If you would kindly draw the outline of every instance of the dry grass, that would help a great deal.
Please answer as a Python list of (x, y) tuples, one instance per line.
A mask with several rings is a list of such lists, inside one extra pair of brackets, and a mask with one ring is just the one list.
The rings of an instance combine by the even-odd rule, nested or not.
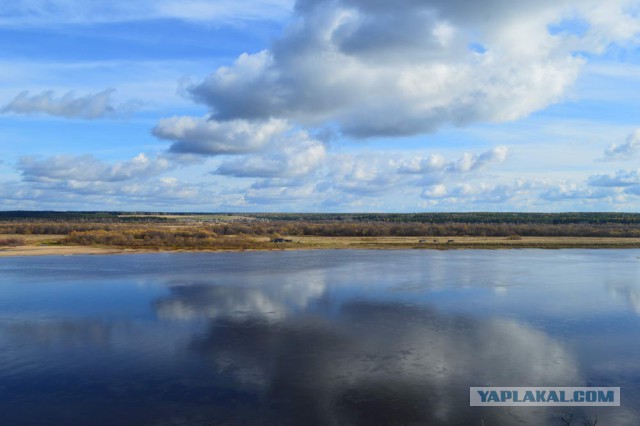
[[(640, 238), (549, 237), (523, 237), (517, 240), (506, 237), (427, 237), (423, 238), (411, 237), (332, 237), (300, 236), (284, 237), (291, 239), (291, 243), (272, 243), (268, 237), (243, 237), (243, 245), (231, 244), (220, 244), (207, 247), (148, 245), (141, 247), (127, 247), (119, 245), (110, 246), (105, 244), (87, 245), (71, 245), (67, 243), (64, 236), (38, 235), (21, 235), (26, 241), (26, 245), (17, 247), (0, 247), (0, 256), (57, 255), (90, 254), (137, 253), (155, 251), (223, 251), (266, 250), (316, 250), (339, 249), (434, 249), (438, 250), (459, 249), (504, 249), (527, 248), (555, 249), (568, 248), (640, 248)], [(232, 236), (225, 236), (226, 241), (237, 239)]]
[(7, 240), (19, 240), (24, 243), (19, 245), (32, 246), (51, 244), (57, 244), (66, 235), (35, 235), (13, 234), (2, 234), (0, 237), (0, 247), (3, 247), (2, 241)]
[(285, 245), (294, 248), (323, 249), (345, 249), (352, 248), (375, 249), (438, 249), (443, 250), (448, 249), (483, 248), (487, 249), (530, 248), (640, 248), (640, 238), (615, 238), (607, 237), (603, 238), (589, 237), (522, 237), (518, 240), (507, 237), (441, 237), (437, 238), (429, 237), (421, 238), (409, 237), (303, 237), (291, 237), (294, 242)]
[[(223, 223), (196, 223), (189, 221), (200, 216), (179, 216), (187, 221), (131, 223), (113, 223), (58, 221), (8, 222), (0, 224), (0, 256), (47, 254), (86, 254), (161, 251), (233, 251), (256, 250), (315, 250), (338, 249), (497, 249), (530, 248), (552, 249), (567, 248), (640, 248), (640, 227), (619, 228), (604, 226), (564, 226), (546, 225), (535, 228), (495, 224), (474, 225), (470, 224), (430, 225), (421, 224), (357, 223), (328, 222), (316, 223), (289, 221), (272, 222), (257, 220), (245, 222), (243, 215), (219, 217), (233, 220)], [(523, 236), (518, 231), (537, 231), (541, 236)], [(292, 242), (280, 243), (271, 242), (273, 238), (283, 238)], [(218, 219), (216, 215), (209, 215), (210, 219)]]

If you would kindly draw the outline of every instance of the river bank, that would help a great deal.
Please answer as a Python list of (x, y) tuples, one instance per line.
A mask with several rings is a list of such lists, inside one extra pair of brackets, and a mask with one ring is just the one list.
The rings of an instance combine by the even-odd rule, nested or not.
[[(260, 237), (244, 240), (241, 248), (219, 247), (156, 246), (152, 244), (142, 247), (129, 247), (117, 245), (73, 245), (65, 244), (65, 235), (49, 236), (21, 236), (25, 240), (23, 245), (0, 247), (0, 257), (13, 256), (66, 255), (117, 254), (156, 252), (187, 252), (249, 251), (362, 249), (417, 249), (444, 250), (467, 249), (516, 249), (529, 248), (550, 249), (583, 248), (617, 248), (640, 248), (640, 238), (582, 237), (450, 237), (428, 238), (406, 237), (329, 237), (307, 236), (283, 237), (284, 242), (272, 242), (268, 237)], [(231, 242), (234, 237), (228, 237)]]

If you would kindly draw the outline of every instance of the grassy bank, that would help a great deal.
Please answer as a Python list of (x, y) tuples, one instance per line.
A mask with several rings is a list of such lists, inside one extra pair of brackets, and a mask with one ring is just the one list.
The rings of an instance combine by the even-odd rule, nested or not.
[(474, 223), (456, 222), (460, 217), (451, 217), (452, 222), (439, 222), (434, 219), (443, 218), (435, 215), (431, 223), (419, 222), (394, 222), (395, 217), (379, 216), (377, 221), (357, 220), (340, 216), (332, 219), (275, 217), (252, 215), (185, 215), (105, 214), (49, 214), (39, 213), (32, 217), (5, 217), (0, 222), (0, 255), (31, 252), (51, 254), (56, 253), (106, 252), (155, 251), (211, 251), (339, 249), (490, 249), (535, 248), (551, 249), (566, 248), (640, 248), (640, 224), (635, 223), (635, 217), (601, 216), (575, 217), (575, 223), (563, 216), (496, 216), (491, 219), (507, 221), (494, 223), (478, 221), (486, 216), (464, 216)]
[(515, 249), (530, 248), (551, 249), (574, 248), (640, 248), (640, 238), (595, 238), (573, 237), (524, 237), (520, 239), (514, 239), (502, 237), (461, 237), (430, 239), (422, 242), (414, 237), (318, 237), (312, 236), (290, 237), (291, 242), (277, 243), (266, 237), (247, 237), (225, 236), (195, 243), (188, 240), (178, 242), (173, 239), (164, 241), (158, 239), (127, 244), (114, 239), (109, 235), (103, 240), (79, 240), (62, 235), (45, 238), (27, 238), (24, 245), (4, 246), (0, 248), (0, 256), (27, 255), (134, 253), (158, 251), (206, 251), (305, 250), (354, 249), (408, 249), (431, 250), (480, 249)]

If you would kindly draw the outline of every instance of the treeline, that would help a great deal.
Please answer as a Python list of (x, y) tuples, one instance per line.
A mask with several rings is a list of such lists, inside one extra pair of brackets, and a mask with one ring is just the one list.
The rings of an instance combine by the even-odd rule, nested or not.
[(543, 224), (547, 225), (566, 224), (635, 224), (640, 225), (640, 213), (614, 213), (610, 212), (596, 213), (584, 213), (578, 212), (558, 213), (480, 212), (471, 212), (469, 213), (412, 213), (402, 214), (364, 213), (342, 214), (314, 213), (278, 213), (252, 214), (253, 217), (277, 221), (309, 221), (313, 222), (324, 221), (353, 222), (427, 223), (434, 224), (461, 223), (472, 224)]
[(398, 236), (424, 237), (461, 236), (494, 237), (505, 237), (515, 235), (526, 236), (629, 237), (640, 237), (640, 227), (614, 224), (601, 225), (577, 224), (543, 225), (519, 224), (480, 224), (452, 223), (438, 224), (371, 222), (364, 223), (352, 222), (326, 222), (322, 223), (308, 222), (259, 222), (255, 223), (213, 225), (209, 228), (221, 235), (235, 235), (239, 234), (256, 235), (322, 236), (367, 237)]
[(321, 223), (325, 222), (350, 223), (401, 223), (444, 224), (500, 224), (523, 225), (561, 225), (578, 224), (601, 225), (609, 224), (630, 225), (640, 225), (640, 213), (618, 213), (614, 212), (586, 213), (577, 212), (555, 213), (481, 212), (459, 213), (409, 213), (405, 214), (385, 213), (177, 213), (155, 212), (68, 212), (43, 211), (0, 211), (0, 222), (16, 222), (20, 223), (43, 222), (57, 222), (112, 223), (116, 224), (125, 223), (180, 223), (186, 220), (207, 222), (206, 216), (219, 217), (239, 215), (271, 222), (305, 222)]
[(62, 223), (70, 222), (79, 223), (175, 223), (181, 221), (177, 218), (171, 217), (164, 217), (160, 214), (154, 216), (144, 214), (139, 216), (135, 213), (115, 212), (60, 212), (38, 211), (0, 211), (0, 222), (11, 223), (47, 223), (51, 222)]
[(339, 237), (372, 237), (395, 236), (420, 237), (465, 236), (488, 237), (528, 236), (551, 237), (640, 237), (640, 226), (617, 224), (549, 224), (487, 224), (449, 223), (441, 224), (419, 223), (367, 222), (347, 222), (256, 221), (248, 222), (210, 223), (186, 226), (167, 225), (162, 223), (148, 224), (122, 224), (100, 223), (60, 223), (56, 222), (36, 223), (0, 224), (0, 234), (37, 235), (82, 235), (83, 233), (102, 232), (112, 236), (121, 235), (138, 235), (143, 231), (145, 236), (140, 239), (160, 238), (212, 238), (235, 235), (248, 236), (316, 236)]
[(0, 221), (0, 234), (42, 235), (66, 235), (74, 231), (107, 230), (111, 230), (120, 229), (116, 225), (112, 225), (103, 223), (86, 223), (82, 222), (46, 222), (16, 223), (12, 222), (3, 224)]

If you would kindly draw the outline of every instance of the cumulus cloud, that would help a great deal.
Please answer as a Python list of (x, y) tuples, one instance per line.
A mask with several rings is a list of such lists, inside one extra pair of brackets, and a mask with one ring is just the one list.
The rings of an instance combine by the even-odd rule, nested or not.
[(346, 154), (344, 155), (336, 155), (332, 157), (325, 185), (339, 190), (339, 191), (363, 196), (378, 195), (402, 187), (399, 183), (408, 179), (397, 172), (398, 166), (402, 163), (390, 155), (379, 154), (357, 155)]
[(399, 166), (398, 170), (400, 173), (415, 174), (422, 174), (435, 172), (444, 170), (446, 165), (446, 160), (442, 155), (436, 154), (432, 154), (425, 157), (416, 156), (410, 159), (406, 160)]
[(466, 183), (459, 183), (449, 188), (445, 185), (439, 184), (427, 186), (421, 193), (422, 198), (430, 200), (446, 199), (450, 202), (454, 202), (461, 200), (466, 203), (502, 203), (535, 188), (539, 187), (538, 183), (528, 180), (519, 180), (508, 184), (498, 184), (478, 183), (474, 184)]
[(420, 188), (431, 185), (447, 188), (445, 184), (453, 184), (479, 178), (483, 169), (497, 165), (506, 158), (506, 148), (498, 147), (479, 154), (464, 153), (458, 160), (448, 160), (440, 154), (410, 153), (396, 151), (368, 152), (356, 154), (323, 152), (317, 140), (307, 144), (288, 145), (284, 152), (295, 153), (295, 162), (289, 155), (277, 154), (276, 160), (273, 153), (242, 156), (222, 163), (217, 172), (234, 176), (263, 178), (256, 181), (243, 191), (243, 196), (247, 203), (263, 206), (280, 204), (292, 209), (292, 203), (304, 204), (306, 208), (332, 209), (339, 208), (380, 209), (382, 196), (405, 196), (419, 201)]
[(499, 146), (478, 155), (473, 155), (469, 153), (465, 153), (461, 159), (454, 164), (448, 166), (448, 170), (454, 172), (459, 172), (464, 173), (482, 169), (492, 164), (501, 164), (506, 160), (508, 153), (508, 148), (504, 146)]
[(613, 174), (604, 174), (594, 175), (589, 178), (589, 185), (597, 187), (608, 187), (613, 188), (628, 187), (638, 185), (640, 185), (640, 174), (639, 170), (620, 170)]
[(115, 204), (138, 205), (143, 202), (145, 206), (152, 205), (172, 206), (177, 200), (184, 204), (202, 204), (225, 198), (200, 184), (187, 183), (166, 174), (180, 168), (201, 163), (201, 159), (189, 156), (166, 154), (152, 155), (141, 153), (133, 158), (113, 163), (107, 163), (90, 155), (42, 157), (27, 156), (20, 158), (16, 166), (22, 177), (22, 182), (5, 182), (0, 195), (3, 200), (2, 205), (6, 207), (16, 204), (41, 206), (78, 206), (95, 205), (106, 206)]
[(84, 209), (88, 206), (99, 209), (109, 209), (115, 206), (124, 206), (135, 209), (147, 209), (151, 206), (156, 206), (163, 209), (175, 208), (177, 202), (181, 207), (195, 205), (201, 206), (211, 204), (222, 205), (227, 197), (214, 192), (200, 184), (185, 183), (175, 178), (165, 177), (121, 182), (61, 180), (30, 182), (5, 182), (0, 189), (0, 206), (6, 209), (13, 209), (26, 207), (40, 210), (44, 208), (59, 209)]
[(46, 91), (31, 96), (28, 91), (21, 92), (10, 102), (2, 108), (1, 112), (8, 113), (32, 115), (33, 114), (44, 114), (66, 118), (95, 119), (127, 115), (141, 105), (132, 101), (124, 104), (114, 105), (111, 96), (116, 90), (108, 89), (97, 93), (79, 96), (71, 91), (57, 98), (53, 91)]
[[(518, 119), (562, 99), (567, 89), (575, 80), (584, 62), (574, 51), (598, 51), (612, 42), (628, 39), (639, 31), (638, 19), (626, 10), (624, 0), (609, 2), (604, 6), (597, 0), (579, 1), (570, 0), (533, 2), (496, 0), (476, 6), (453, 1), (402, 1), (402, 7), (392, 7), (377, 1), (345, 0), (298, 0), (293, 21), (271, 48), (257, 53), (240, 55), (232, 65), (219, 68), (199, 84), (192, 85), (188, 91), (195, 100), (210, 107), (216, 120), (263, 120), (273, 117), (288, 119), (303, 125), (320, 127), (328, 123), (335, 125), (347, 136), (357, 137), (410, 135), (434, 131), (446, 124), (460, 125), (480, 121), (498, 122)], [(568, 18), (585, 20), (587, 29), (582, 35), (548, 31), (551, 24), (560, 25)], [(623, 22), (624, 32), (616, 23)]]
[(618, 160), (626, 160), (634, 158), (640, 151), (640, 129), (637, 129), (627, 137), (624, 143), (619, 144), (613, 143), (606, 149), (604, 159), (609, 161)]
[(581, 201), (597, 200), (615, 196), (616, 192), (610, 189), (594, 188), (574, 183), (563, 183), (551, 187), (541, 193), (540, 198), (544, 200), (551, 201), (583, 200)]
[(213, 156), (218, 155), (224, 155), (241, 154), (259, 151), (275, 137), (280, 135), (288, 129), (289, 125), (285, 120), (271, 119), (255, 122), (241, 119), (228, 121), (219, 121), (193, 117), (183, 116), (167, 118), (160, 120), (152, 131), (155, 136), (162, 139), (173, 141), (169, 151), (176, 153), (187, 153)]
[(305, 176), (321, 167), (326, 157), (326, 149), (324, 144), (310, 138), (306, 132), (297, 132), (274, 142), (276, 146), (271, 148), (266, 153), (242, 157), (223, 162), (214, 173), (221, 175), (240, 177), (279, 178), (287, 178)]
[(422, 197), (430, 199), (435, 198), (442, 198), (446, 197), (448, 193), (447, 188), (444, 184), (434, 184), (436, 185), (431, 185), (424, 189), (422, 193)]
[(457, 160), (448, 162), (441, 154), (431, 154), (427, 156), (418, 155), (390, 162), (395, 165), (397, 173), (403, 174), (424, 175), (432, 175), (440, 173), (446, 173), (452, 175), (459, 175), (482, 170), (494, 165), (502, 164), (507, 158), (509, 150), (506, 146), (498, 146), (479, 154), (474, 154), (466, 152)]
[(422, 186), (463, 181), (478, 176), (478, 172), (488, 167), (500, 164), (506, 158), (507, 148), (498, 147), (479, 154), (464, 153), (459, 159), (449, 161), (439, 154), (407, 153), (392, 151), (361, 153), (357, 155), (342, 153), (325, 153), (325, 146), (314, 140), (304, 139), (306, 132), (283, 145), (276, 150), (261, 154), (247, 155), (223, 162), (215, 173), (239, 177), (262, 177), (243, 192), (247, 202), (261, 205), (304, 200), (316, 205), (333, 208), (342, 204), (362, 204), (358, 199), (365, 197), (371, 201), (383, 195), (409, 193)]
[(172, 163), (168, 157), (158, 156), (151, 158), (147, 154), (142, 153), (131, 159), (113, 164), (105, 163), (90, 155), (76, 156), (58, 156), (47, 158), (43, 158), (28, 156), (23, 157), (19, 160), (18, 167), (26, 181), (46, 181), (111, 182), (125, 181), (130, 179), (152, 177), (163, 173), (176, 167), (176, 163)]
[(418, 154), (410, 156), (391, 152), (375, 154), (354, 156), (350, 155), (340, 155), (332, 157), (330, 166), (331, 180), (334, 185), (347, 192), (364, 194), (378, 194), (392, 190), (397, 190), (397, 185), (406, 186), (414, 186), (422, 184), (436, 185), (446, 181), (459, 179), (467, 174), (479, 171), (493, 165), (499, 165), (507, 159), (508, 147), (499, 146), (479, 154), (464, 153), (459, 160), (449, 161), (439, 154), (422, 155)]

